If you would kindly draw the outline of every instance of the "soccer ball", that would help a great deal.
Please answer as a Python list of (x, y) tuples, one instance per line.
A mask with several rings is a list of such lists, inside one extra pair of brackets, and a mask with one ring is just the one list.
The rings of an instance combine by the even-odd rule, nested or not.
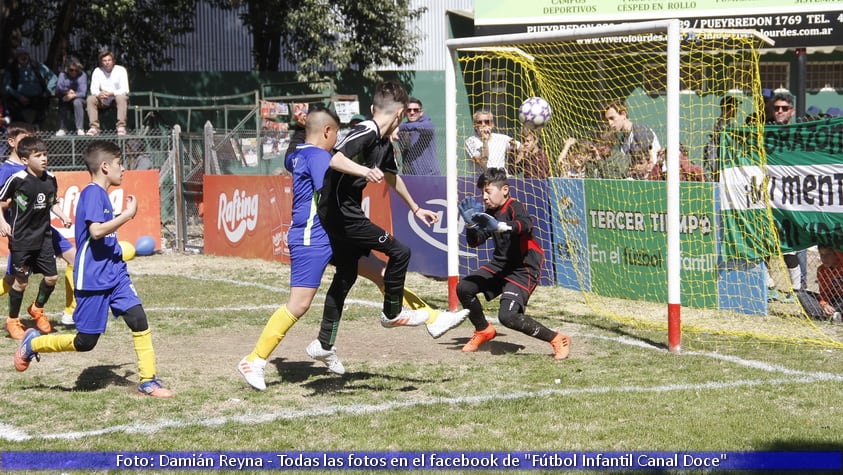
[(548, 122), (551, 116), (552, 111), (550, 106), (546, 100), (540, 97), (530, 97), (523, 102), (519, 109), (519, 119), (527, 128), (534, 129), (540, 128)]

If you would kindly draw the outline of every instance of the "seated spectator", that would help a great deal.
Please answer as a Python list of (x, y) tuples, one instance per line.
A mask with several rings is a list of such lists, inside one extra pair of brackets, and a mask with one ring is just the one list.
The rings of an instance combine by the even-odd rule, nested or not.
[(839, 323), (841, 322), (841, 312), (843, 312), (843, 253), (828, 246), (819, 245), (818, 250), (821, 262), (817, 269), (817, 278), (819, 286), (819, 293), (801, 289), (795, 290), (800, 303), (808, 315), (814, 318), (828, 320)]
[[(13, 59), (6, 69), (3, 82), (3, 94), (5, 103), (12, 121), (29, 122), (38, 128), (43, 123), (50, 103), (50, 98), (55, 91), (57, 79), (54, 73), (45, 65), (31, 59), (27, 48), (21, 46), (15, 50)], [(31, 114), (35, 117), (26, 117)]]
[(59, 101), (59, 129), (55, 135), (60, 136), (66, 135), (70, 116), (72, 114), (77, 135), (85, 135), (84, 124), (85, 102), (88, 86), (88, 77), (78, 59), (70, 55), (65, 62), (64, 70), (59, 74), (56, 90)]
[(98, 135), (100, 131), (99, 111), (117, 106), (117, 120), (116, 127), (118, 135), (125, 135), (127, 122), (129, 85), (127, 71), (123, 66), (116, 65), (113, 53), (106, 50), (99, 54), (99, 66), (94, 71), (91, 78), (90, 94), (87, 98), (87, 110), (90, 126), (87, 135)]

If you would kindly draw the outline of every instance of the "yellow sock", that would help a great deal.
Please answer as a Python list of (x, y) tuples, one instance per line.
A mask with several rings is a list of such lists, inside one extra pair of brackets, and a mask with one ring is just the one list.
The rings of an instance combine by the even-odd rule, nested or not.
[(73, 286), (73, 265), (67, 265), (65, 272), (65, 308), (64, 313), (68, 315), (72, 315), (76, 306), (76, 304)]
[(31, 343), (33, 351), (40, 353), (71, 352), (77, 351), (74, 345), (75, 334), (48, 334), (34, 338)]
[(429, 317), (426, 323), (432, 323), (438, 315), (439, 311), (431, 307), (420, 297), (411, 290), (405, 287), (403, 294), (403, 305), (413, 310), (423, 309), (428, 311)]
[(155, 357), (152, 343), (151, 330), (149, 329), (139, 332), (132, 332), (133, 341), (135, 350), (138, 360), (138, 369), (139, 379), (141, 383), (152, 380), (156, 373)]
[(263, 330), (254, 349), (245, 359), (252, 363), (257, 356), (266, 360), (269, 356), (283, 339), (290, 328), (299, 320), (283, 305), (273, 313)]

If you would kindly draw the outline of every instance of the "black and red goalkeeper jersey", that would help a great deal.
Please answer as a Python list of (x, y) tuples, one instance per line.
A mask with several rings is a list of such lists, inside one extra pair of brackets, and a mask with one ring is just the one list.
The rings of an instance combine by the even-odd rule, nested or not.
[(532, 234), (533, 224), (532, 218), (527, 212), (523, 204), (512, 198), (508, 198), (501, 207), (496, 210), (486, 209), (486, 213), (491, 215), (500, 222), (505, 223), (511, 227), (511, 231), (505, 232), (487, 232), (474, 228), (469, 228), (466, 235), (468, 245), (475, 248), (491, 237), (495, 245), (491, 261), (482, 266), (494, 274), (501, 273), (510, 274), (523, 269), (527, 269), (529, 275), (540, 275), (543, 258), (543, 250)]

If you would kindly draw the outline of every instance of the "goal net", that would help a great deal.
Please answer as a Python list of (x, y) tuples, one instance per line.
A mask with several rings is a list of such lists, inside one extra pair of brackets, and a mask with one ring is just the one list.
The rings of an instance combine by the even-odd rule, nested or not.
[[(446, 100), (447, 138), (449, 281), (451, 285), (489, 258), (491, 244), (476, 249), (467, 247), (456, 203), (466, 197), (483, 195), (476, 187), (477, 172), (468, 138), (480, 134), (473, 119), (491, 117), (495, 133), (515, 139), (505, 156), (513, 196), (527, 205), (535, 221), (534, 233), (546, 254), (541, 284), (556, 287), (554, 302), (531, 301), (531, 305), (552, 306), (561, 318), (568, 314), (605, 316), (627, 326), (666, 329), (671, 349), (678, 349), (679, 305), (683, 343), (711, 340), (725, 334), (785, 342), (840, 346), (836, 340), (803, 313), (798, 303), (770, 304), (768, 290), (769, 278), (788, 289), (776, 228), (762, 184), (751, 180), (733, 186), (733, 166), (764, 167), (762, 99), (758, 68), (759, 49), (766, 39), (751, 31), (680, 30), (678, 19), (547, 33), (454, 39), (447, 42), (453, 61), (448, 72)], [(533, 96), (543, 97), (553, 109), (549, 122), (536, 132), (542, 155), (528, 148), (529, 133), (518, 119), (520, 103)]]

